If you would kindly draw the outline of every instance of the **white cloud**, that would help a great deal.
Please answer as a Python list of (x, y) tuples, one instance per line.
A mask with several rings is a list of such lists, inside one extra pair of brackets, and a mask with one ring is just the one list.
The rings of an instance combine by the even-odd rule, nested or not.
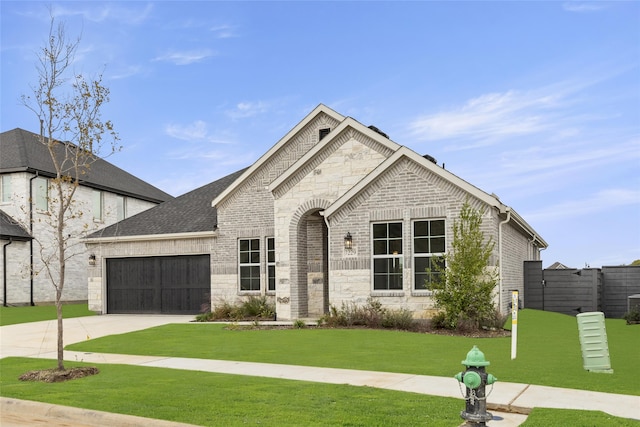
[(172, 51), (158, 57), (154, 58), (154, 61), (158, 61), (171, 62), (177, 65), (188, 65), (194, 63), (200, 62), (206, 59), (215, 55), (215, 52), (209, 49), (201, 49), (197, 50), (177, 51)]
[(409, 127), (414, 136), (420, 139), (435, 140), (464, 137), (475, 141), (490, 139), (500, 139), (510, 136), (536, 133), (549, 129), (550, 123), (549, 116), (553, 114), (561, 100), (559, 96), (551, 93), (524, 92), (512, 90), (502, 93), (489, 93), (469, 100), (463, 106), (450, 110), (419, 117), (412, 122)]
[(217, 38), (222, 39), (239, 37), (238, 36), (234, 26), (226, 24), (215, 26), (210, 28), (210, 31), (216, 34)]
[(116, 80), (128, 78), (143, 73), (143, 68), (139, 65), (129, 65), (131, 66), (122, 67), (118, 70), (109, 76), (111, 80)]
[[(63, 16), (80, 16), (85, 20), (92, 22), (102, 22), (110, 20), (132, 25), (139, 24), (147, 19), (153, 9), (153, 3), (148, 3), (142, 8), (138, 7), (140, 3), (136, 4), (132, 2), (127, 4), (127, 7), (123, 7), (122, 4), (104, 3), (105, 4), (90, 3), (78, 8), (72, 7), (64, 7), (58, 4), (54, 7), (54, 15), (58, 17)], [(78, 5), (71, 3), (75, 6)]]
[(170, 136), (181, 140), (190, 141), (197, 140), (201, 140), (205, 138), (207, 134), (207, 125), (204, 121), (198, 120), (188, 125), (184, 126), (174, 124), (170, 124), (165, 127), (165, 132)]
[(261, 101), (253, 102), (249, 102), (245, 101), (237, 104), (233, 109), (226, 112), (227, 115), (233, 119), (247, 118), (251, 117), (268, 112), (271, 104)]
[[(165, 133), (170, 136), (177, 139), (194, 143), (234, 144), (233, 139), (230, 135), (220, 132), (216, 134), (211, 133), (207, 123), (201, 120), (197, 120), (187, 125), (171, 124), (165, 125)], [(196, 154), (193, 157), (200, 157), (204, 154)], [(186, 157), (192, 157), (190, 155)]]
[(567, 2), (563, 3), (563, 10), (570, 12), (577, 12), (581, 13), (598, 11), (607, 8), (602, 2), (595, 3), (597, 2), (572, 1)]
[(584, 199), (567, 200), (557, 204), (546, 207), (537, 211), (529, 212), (524, 214), (528, 221), (533, 222), (543, 222), (554, 221), (588, 215), (617, 208), (636, 205), (640, 210), (640, 190), (635, 189), (615, 188), (601, 190)]

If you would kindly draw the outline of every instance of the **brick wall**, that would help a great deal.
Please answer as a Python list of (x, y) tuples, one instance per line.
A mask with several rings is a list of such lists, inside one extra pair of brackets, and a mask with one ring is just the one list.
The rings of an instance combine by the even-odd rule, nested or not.
[[(330, 302), (338, 307), (345, 301), (365, 301), (370, 296), (380, 300), (386, 306), (392, 308), (410, 308), (417, 318), (430, 315), (434, 306), (430, 291), (414, 290), (412, 251), (412, 221), (423, 219), (445, 219), (447, 230), (447, 251), (451, 250), (453, 238), (453, 222), (457, 220), (464, 202), (468, 199), (473, 208), (485, 211), (482, 229), (488, 240), (491, 236), (496, 244), (492, 258), (494, 267), (498, 260), (498, 220), (497, 211), (489, 208), (460, 189), (412, 161), (405, 159), (396, 164), (330, 218), (331, 234), (340, 237), (350, 232), (353, 237), (354, 251), (346, 255), (341, 238), (332, 239), (330, 246)], [(403, 291), (381, 292), (372, 290), (371, 255), (370, 247), (372, 222), (399, 221), (403, 222), (404, 246)], [(506, 248), (516, 255), (516, 260), (509, 259), (506, 276), (514, 286), (518, 285), (512, 277), (522, 271), (522, 254), (527, 252), (527, 238), (520, 238), (510, 230)], [(508, 259), (512, 255), (505, 252)], [(523, 277), (520, 273), (520, 285)], [(514, 266), (519, 263), (519, 268)]]
[[(281, 216), (276, 218), (277, 209), (274, 208), (274, 198), (267, 187), (318, 142), (320, 129), (333, 128), (338, 125), (337, 121), (325, 114), (320, 114), (302, 129), (274, 153), (244, 182), (226, 199), (218, 207), (218, 238), (213, 249), (212, 259), (216, 260), (212, 268), (212, 293), (213, 305), (223, 299), (232, 303), (241, 300), (245, 295), (266, 293), (266, 278), (267, 268), (266, 237), (276, 237), (276, 289), (281, 301), (288, 301), (278, 308), (278, 317), (289, 318), (289, 312), (292, 301), (288, 271), (289, 253), (278, 249), (289, 246), (288, 235), (289, 222)], [(262, 290), (257, 292), (240, 293), (238, 281), (238, 263), (237, 252), (238, 238), (261, 238), (261, 276)], [(278, 232), (285, 229), (285, 233)], [(295, 205), (294, 210), (299, 206)]]

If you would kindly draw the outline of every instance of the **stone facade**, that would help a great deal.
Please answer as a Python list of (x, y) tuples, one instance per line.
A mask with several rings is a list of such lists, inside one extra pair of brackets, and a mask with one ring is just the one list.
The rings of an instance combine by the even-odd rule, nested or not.
[[(211, 254), (211, 305), (240, 302), (252, 296), (265, 296), (276, 305), (277, 319), (318, 318), (335, 306), (346, 304), (365, 304), (371, 297), (389, 309), (410, 309), (416, 317), (427, 317), (433, 313), (432, 292), (419, 283), (416, 287), (416, 258), (414, 232), (415, 221), (444, 223), (443, 253), (451, 249), (453, 225), (466, 201), (484, 212), (482, 231), (497, 244), (488, 269), (498, 269), (502, 281), (496, 292), (496, 301), (503, 312), (508, 311), (509, 290), (523, 288), (523, 261), (539, 259), (539, 249), (547, 246), (526, 222), (494, 196), (481, 191), (428, 159), (392, 141), (384, 134), (321, 105), (315, 109), (229, 186), (219, 192), (212, 202), (217, 214), (217, 225), (208, 239), (198, 240), (186, 233), (182, 236), (129, 236), (125, 241), (97, 239), (86, 243), (98, 253), (98, 265), (91, 270), (89, 285), (92, 310), (105, 310), (106, 279), (101, 269), (105, 258), (184, 254)], [(395, 271), (393, 286), (374, 286), (376, 275), (373, 234), (374, 225), (390, 222), (401, 225), (400, 248), (386, 258)], [(268, 244), (274, 241), (275, 291), (268, 288), (270, 266)], [(353, 238), (353, 248), (345, 248), (345, 236), (348, 232)], [(247, 259), (248, 240), (252, 246)]]

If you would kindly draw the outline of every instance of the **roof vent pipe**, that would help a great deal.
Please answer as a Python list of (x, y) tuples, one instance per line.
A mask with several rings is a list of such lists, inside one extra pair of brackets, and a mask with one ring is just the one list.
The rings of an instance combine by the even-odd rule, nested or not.
[(371, 125), (367, 127), (377, 133), (388, 139), (389, 139), (388, 135), (384, 132), (382, 131), (378, 128), (375, 126)]
[(428, 160), (435, 164), (437, 164), (437, 160), (432, 156), (428, 154), (424, 154), (423, 157)]

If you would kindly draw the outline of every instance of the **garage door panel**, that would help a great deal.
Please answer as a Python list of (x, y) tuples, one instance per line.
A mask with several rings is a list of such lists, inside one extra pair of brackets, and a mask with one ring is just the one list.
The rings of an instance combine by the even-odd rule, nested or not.
[(195, 314), (199, 312), (203, 303), (207, 302), (210, 291), (210, 259), (209, 255), (191, 256), (125, 258), (107, 259), (107, 313), (142, 313)]
[(196, 288), (180, 287), (182, 288), (164, 289), (162, 291), (162, 298), (163, 304), (162, 313), (180, 313), (191, 310), (193, 307), (197, 307), (197, 312), (199, 312), (203, 304), (208, 302), (209, 294), (209, 290), (205, 290), (201, 288)]

